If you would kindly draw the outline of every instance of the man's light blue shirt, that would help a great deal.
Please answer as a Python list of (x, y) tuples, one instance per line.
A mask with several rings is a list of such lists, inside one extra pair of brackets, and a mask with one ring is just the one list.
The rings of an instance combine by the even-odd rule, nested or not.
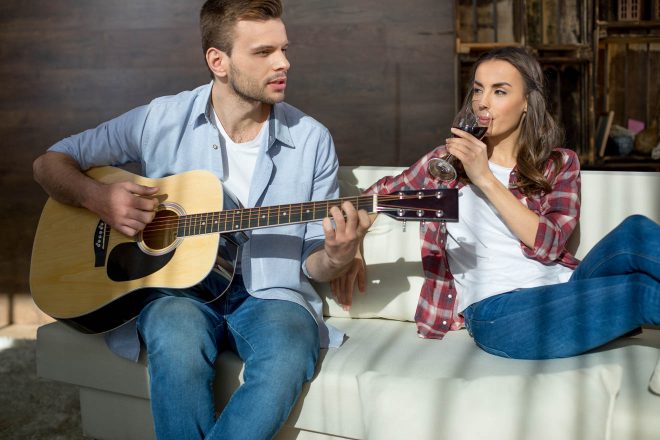
[[(222, 181), (227, 171), (224, 141), (215, 125), (210, 102), (212, 83), (176, 95), (157, 98), (147, 105), (136, 108), (95, 128), (64, 139), (49, 149), (68, 154), (78, 162), (83, 170), (97, 166), (139, 163), (145, 177), (158, 178), (196, 169), (210, 170)], [(337, 178), (338, 163), (331, 134), (322, 124), (286, 103), (274, 104), (269, 120), (267, 144), (263, 145), (257, 160), (249, 192), (248, 207), (264, 206), (331, 199), (339, 197)], [(322, 315), (322, 302), (309, 280), (304, 265), (305, 259), (325, 241), (321, 222), (313, 222), (253, 230), (249, 232), (250, 240), (242, 246), (241, 269), (247, 291), (254, 297), (292, 301), (305, 307), (315, 318), (318, 324), (322, 347), (337, 347), (343, 342), (343, 333), (325, 324)], [(133, 329), (125, 328), (110, 333), (108, 341), (113, 350), (124, 357), (136, 359), (140, 351), (133, 319)]]

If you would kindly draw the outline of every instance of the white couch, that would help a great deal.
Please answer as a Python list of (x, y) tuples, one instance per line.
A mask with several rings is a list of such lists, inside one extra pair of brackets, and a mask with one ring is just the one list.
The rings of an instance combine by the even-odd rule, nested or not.
[[(307, 385), (278, 439), (447, 439), (459, 437), (463, 440), (482, 439), (605, 439), (620, 440), (660, 438), (660, 396), (649, 392), (649, 381), (660, 355), (660, 330), (645, 328), (641, 334), (620, 339), (597, 351), (573, 358), (541, 361), (510, 360), (489, 355), (477, 348), (465, 330), (450, 332), (443, 341), (417, 338), (412, 320), (422, 279), (417, 225), (409, 222), (405, 231), (400, 223), (380, 215), (365, 240), (365, 256), (368, 263), (368, 290), (365, 296), (356, 296), (352, 309), (346, 313), (331, 300), (326, 300), (328, 322), (346, 332), (349, 338), (340, 349), (323, 350), (314, 379)], [(38, 376), (79, 386), (84, 434), (97, 439), (153, 439), (147, 372), (143, 361), (135, 364), (117, 357), (106, 348), (102, 335), (83, 335), (57, 322), (39, 328), (37, 346)], [(642, 213), (660, 222), (660, 173), (609, 172), (583, 171), (582, 220), (571, 244), (580, 258), (593, 244), (629, 214)], [(397, 173), (401, 168), (377, 167), (341, 167), (340, 176), (343, 195), (353, 194), (383, 176)], [(217, 401), (220, 409), (241, 380), (241, 362), (231, 353), (222, 353), (217, 362)], [(327, 286), (318, 287), (324, 296), (329, 292)]]

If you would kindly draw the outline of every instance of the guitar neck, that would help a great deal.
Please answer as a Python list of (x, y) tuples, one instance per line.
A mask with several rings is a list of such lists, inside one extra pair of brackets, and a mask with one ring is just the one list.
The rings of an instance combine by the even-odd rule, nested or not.
[(280, 226), (284, 225), (317, 221), (330, 216), (329, 210), (334, 206), (340, 206), (345, 201), (349, 201), (358, 209), (363, 209), (370, 213), (375, 212), (377, 196), (370, 195), (366, 196), (347, 197), (338, 199), (322, 201), (238, 209), (179, 216), (176, 227), (178, 237), (182, 237), (215, 233), (221, 233), (242, 231), (266, 227)]

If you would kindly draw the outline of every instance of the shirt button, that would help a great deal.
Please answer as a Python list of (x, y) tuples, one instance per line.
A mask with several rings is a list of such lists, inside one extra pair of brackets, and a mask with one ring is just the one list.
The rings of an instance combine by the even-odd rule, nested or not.
[(217, 150), (219, 148), (217, 144), (215, 144), (211, 147), (215, 150)]
[(452, 299), (453, 296), (450, 294), (449, 296), (448, 294), (448, 299)]
[(442, 323), (443, 325), (447, 325), (447, 321), (443, 321)]

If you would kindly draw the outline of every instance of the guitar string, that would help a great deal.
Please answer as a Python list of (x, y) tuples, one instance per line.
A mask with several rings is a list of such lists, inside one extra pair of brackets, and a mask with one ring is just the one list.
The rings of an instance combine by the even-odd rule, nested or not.
[[(242, 216), (244, 220), (252, 220), (264, 216), (262, 211), (266, 211), (272, 216), (271, 211), (280, 210), (286, 207), (291, 208), (288, 212), (298, 215), (306, 208), (312, 207), (314, 212), (318, 211), (318, 206), (331, 201), (319, 201), (317, 202), (305, 202), (298, 204), (268, 206), (220, 211), (215, 212), (190, 214), (179, 216), (173, 211), (171, 211), (174, 215), (170, 217), (157, 218), (149, 224), (156, 225), (160, 223), (170, 224), (174, 222), (188, 221), (195, 222), (202, 216), (211, 216), (241, 218), (239, 211), (248, 212), (248, 216)], [(401, 197), (400, 196), (378, 196), (378, 202), (383, 201), (415, 199), (436, 198), (436, 195), (410, 196)], [(361, 198), (371, 206), (372, 196), (359, 196), (340, 199), (336, 201), (352, 201), (352, 199)], [(415, 207), (404, 207), (407, 209), (415, 209)], [(397, 208), (397, 206), (387, 206), (389, 208)], [(338, 206), (335, 203), (331, 206)], [(326, 208), (327, 213), (330, 208)], [(385, 204), (381, 203), (380, 204), (386, 206)]]
[[(229, 215), (225, 213), (237, 212), (241, 210), (232, 210), (228, 211), (220, 211), (216, 213), (202, 214), (192, 214), (187, 216), (167, 218), (163, 219), (158, 222), (151, 222), (150, 227), (143, 232), (143, 236), (147, 233), (157, 233), (162, 231), (175, 230), (181, 228), (193, 229), (206, 228), (208, 219), (202, 221), (202, 217), (212, 215), (219, 215), (217, 223), (214, 218), (211, 219), (214, 224), (224, 223), (225, 227), (229, 221)], [(254, 215), (244, 216), (241, 220), (240, 215), (234, 214), (233, 218), (239, 226), (236, 228), (226, 229), (225, 232), (258, 228), (260, 227), (275, 226), (279, 225), (280, 223), (260, 225), (244, 228), (240, 227), (245, 221), (249, 223), (264, 217), (268, 220), (268, 216), (260, 216), (256, 211)], [(377, 210), (378, 213), (388, 209), (396, 209), (415, 210), (420, 208), (413, 206), (390, 206), (385, 208), (381, 207)], [(288, 219), (297, 215), (301, 215), (297, 209), (293, 209), (289, 211)], [(436, 212), (440, 210), (426, 208), (425, 211)], [(295, 221), (288, 221), (283, 224), (299, 223)], [(321, 220), (320, 218), (312, 220), (306, 220), (303, 222)], [(393, 197), (389, 199), (403, 200), (398, 197)], [(419, 196), (411, 197), (406, 198), (420, 199)], [(259, 210), (259, 208), (247, 208), (250, 210)], [(422, 196), (421, 198), (434, 197), (436, 196)], [(153, 223), (157, 223), (157, 227), (153, 227)], [(225, 214), (224, 220), (220, 218)], [(268, 207), (262, 207), (261, 209), (270, 208)], [(193, 216), (200, 216), (198, 219)], [(316, 202), (317, 204), (324, 202)], [(324, 216), (329, 218), (329, 215)]]
[[(273, 211), (278, 211), (285, 207), (289, 207), (286, 224), (297, 223), (289, 219), (302, 215), (305, 208), (312, 213), (319, 212), (317, 204), (329, 203), (325, 201), (307, 202), (299, 204), (249, 208), (238, 210), (231, 210), (181, 216), (176, 215), (169, 217), (159, 218), (150, 223), (143, 233), (145, 234), (178, 229), (182, 227), (186, 229), (192, 229), (207, 228), (209, 220), (215, 225), (223, 224), (226, 226), (231, 217), (232, 223), (239, 224), (238, 228), (227, 229), (227, 231), (239, 229), (249, 229), (270, 226), (276, 226), (281, 223), (270, 224), (244, 228), (239, 227), (246, 222), (249, 224), (264, 219), (268, 221), (273, 219)], [(413, 195), (401, 197), (396, 195), (378, 196), (378, 202), (387, 201), (413, 199), (418, 200), (428, 198), (436, 198), (436, 195)], [(376, 212), (381, 212), (388, 209), (416, 210), (421, 208), (413, 206), (389, 206), (380, 202), (381, 207), (377, 208)], [(371, 201), (371, 196), (359, 196), (356, 198), (363, 198), (363, 201)], [(341, 198), (337, 201), (351, 200), (357, 197)], [(329, 208), (325, 208), (326, 213), (325, 217), (330, 217)], [(425, 208), (424, 211), (437, 212), (436, 209)], [(241, 211), (248, 211), (248, 216), (237, 213)], [(310, 209), (313, 205), (317, 209)], [(268, 214), (263, 214), (264, 209)], [(315, 220), (304, 220), (306, 222)], [(276, 219), (281, 219), (278, 215)]]

